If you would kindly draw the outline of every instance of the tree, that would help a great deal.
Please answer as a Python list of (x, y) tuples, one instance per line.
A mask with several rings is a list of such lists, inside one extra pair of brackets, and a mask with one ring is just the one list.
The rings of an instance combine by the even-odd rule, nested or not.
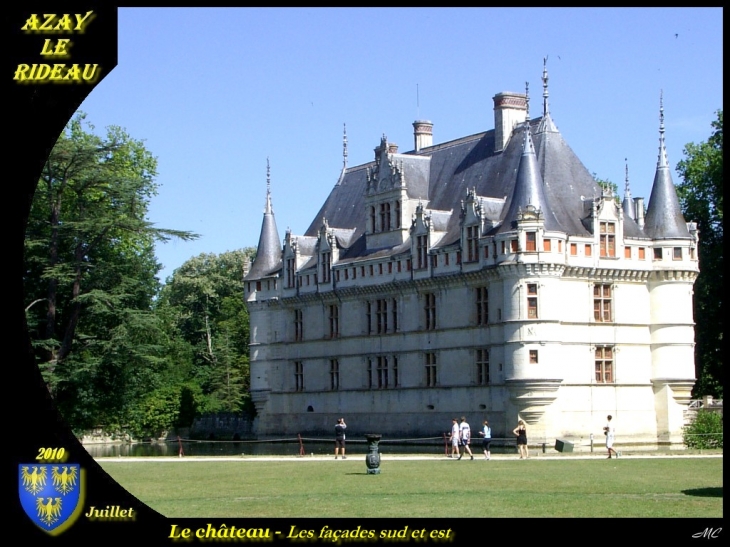
[(243, 266), (254, 254), (254, 249), (245, 249), (219, 254), (202, 254), (187, 261), (169, 278), (159, 297), (158, 309), (171, 317), (176, 327), (178, 335), (189, 344), (193, 352), (193, 360), (189, 378), (202, 389), (208, 400), (201, 411), (214, 412), (218, 411), (237, 412), (250, 408), (248, 343), (249, 335), (248, 315), (243, 298)]
[(723, 110), (717, 110), (717, 120), (712, 122), (713, 132), (707, 141), (699, 144), (689, 143), (684, 148), (685, 158), (678, 163), (677, 170), (683, 180), (676, 186), (685, 220), (697, 222), (699, 234), (699, 247), (698, 252), (700, 272), (694, 288), (694, 313), (696, 325), (696, 337), (695, 356), (698, 382), (695, 387), (695, 396), (712, 395), (722, 398), (723, 358), (722, 348), (724, 328), (724, 315), (722, 311), (723, 292)]
[(155, 228), (146, 218), (149, 202), (158, 189), (155, 181), (157, 162), (141, 141), (133, 139), (120, 127), (108, 127), (104, 137), (98, 136), (82, 114), (72, 119), (58, 139), (43, 168), (32, 204), (26, 231), (24, 284), (27, 320), (38, 364), (58, 405), (71, 425), (77, 429), (114, 416), (119, 421), (130, 400), (141, 396), (159, 370), (165, 366), (164, 352), (165, 334), (152, 312), (152, 302), (159, 289), (157, 274), (160, 268), (154, 255), (154, 242), (171, 238), (190, 239), (197, 236), (188, 232)]

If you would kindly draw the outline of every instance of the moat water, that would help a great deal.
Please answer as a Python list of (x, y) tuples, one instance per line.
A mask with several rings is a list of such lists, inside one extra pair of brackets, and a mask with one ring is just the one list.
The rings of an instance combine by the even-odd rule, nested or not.
[[(302, 448), (297, 440), (278, 441), (180, 441), (125, 443), (120, 444), (114, 443), (84, 444), (84, 448), (93, 458), (114, 457), (174, 457), (179, 456), (181, 449), (184, 456), (246, 456), (257, 455), (298, 456), (301, 449), (307, 455), (328, 455), (334, 452), (334, 441), (322, 439), (303, 439)], [(389, 442), (385, 440), (379, 443), (379, 453), (384, 454), (410, 454), (445, 455), (444, 441), (415, 442)], [(366, 440), (347, 439), (347, 455), (364, 455), (368, 453)], [(517, 452), (514, 446), (500, 446), (494, 442), (490, 452), (497, 454), (512, 454)], [(477, 440), (472, 446), (472, 450), (475, 455), (482, 454), (482, 440)]]

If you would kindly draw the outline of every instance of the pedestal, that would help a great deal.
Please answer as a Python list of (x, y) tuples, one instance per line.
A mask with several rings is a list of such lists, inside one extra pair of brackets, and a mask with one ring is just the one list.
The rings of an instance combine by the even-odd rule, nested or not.
[(376, 434), (367, 434), (366, 437), (368, 444), (368, 453), (366, 457), (367, 474), (380, 474), (380, 455), (378, 451), (378, 444), (382, 437), (382, 435)]

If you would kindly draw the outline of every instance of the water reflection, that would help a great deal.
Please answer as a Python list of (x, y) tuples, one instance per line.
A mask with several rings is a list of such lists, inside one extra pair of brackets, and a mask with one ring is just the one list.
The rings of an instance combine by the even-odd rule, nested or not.
[[(298, 456), (301, 449), (298, 440), (274, 441), (194, 441), (184, 440), (180, 442), (175, 441), (150, 443), (116, 444), (105, 443), (101, 444), (87, 444), (83, 446), (93, 458), (110, 457), (154, 457), (158, 456), (175, 457), (179, 456), (181, 449), (184, 456), (214, 456), (267, 455)], [(444, 443), (391, 443), (381, 440), (378, 451), (382, 454), (409, 454), (444, 455)], [(304, 440), (302, 444), (305, 455), (326, 455), (333, 454), (334, 440)], [(347, 455), (365, 455), (367, 451), (366, 440), (347, 440)], [(497, 447), (493, 445), (491, 449), (492, 453), (515, 453), (514, 447)], [(476, 456), (481, 453), (481, 443), (471, 447)]]

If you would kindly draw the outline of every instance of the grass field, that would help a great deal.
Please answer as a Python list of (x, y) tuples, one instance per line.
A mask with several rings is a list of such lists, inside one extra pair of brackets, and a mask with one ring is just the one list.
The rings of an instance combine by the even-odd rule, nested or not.
[(553, 460), (535, 458), (523, 461), (516, 459), (461, 461), (442, 459), (382, 461), (380, 475), (367, 475), (364, 457), (351, 457), (347, 460), (301, 459), (270, 461), (153, 461), (135, 462), (99, 461), (105, 471), (133, 495), (164, 516), (177, 518), (190, 517), (446, 517), (723, 517), (722, 458), (623, 458), (618, 460), (565, 458)]

